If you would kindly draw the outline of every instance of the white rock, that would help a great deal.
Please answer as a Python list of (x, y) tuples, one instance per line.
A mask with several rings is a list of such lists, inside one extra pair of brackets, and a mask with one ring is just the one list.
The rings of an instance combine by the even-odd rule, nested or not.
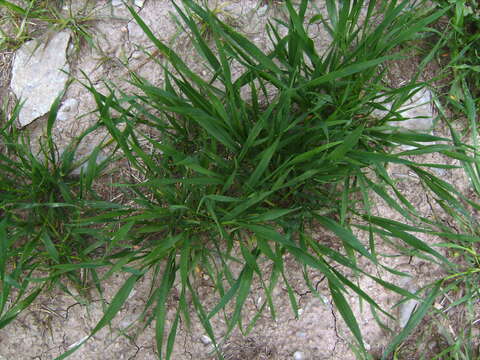
[(143, 7), (145, 0), (135, 0), (134, 3), (135, 5), (139, 7)]
[(59, 121), (66, 121), (70, 119), (70, 117), (68, 113), (62, 112), (58, 112), (57, 115), (56, 119)]
[(132, 59), (135, 59), (136, 60), (141, 58), (142, 56), (142, 52), (138, 51), (134, 51), (131, 55)]
[[(398, 318), (399, 326), (403, 329), (406, 325), (412, 314), (419, 303), (417, 300), (413, 299), (409, 299), (401, 304), (398, 311), (399, 313)], [(410, 281), (406, 287), (409, 292), (414, 293), (418, 290), (417, 289), (416, 286), (412, 283)]]
[(202, 335), (200, 339), (203, 344), (206, 345), (208, 345), (213, 342), (212, 341), (207, 335)]
[(68, 47), (67, 50), (67, 56), (69, 57), (74, 55), (75, 53), (75, 44), (72, 42), (71, 42)]
[(70, 118), (74, 116), (78, 113), (78, 107), (79, 103), (77, 99), (71, 98), (64, 100), (58, 111), (57, 117), (59, 120), (63, 120), (60, 118)]
[(57, 116), (57, 120), (61, 121), (65, 121), (73, 118), (77, 115), (78, 111), (78, 107), (79, 103), (77, 99), (71, 98), (64, 100), (58, 111)]
[[(389, 125), (397, 127), (402, 129), (421, 132), (428, 132), (433, 126), (433, 121), (435, 117), (432, 102), (432, 94), (428, 89), (424, 88), (423, 89), (414, 94), (411, 99), (410, 99), (400, 107), (397, 111), (406, 120), (398, 121), (390, 121)], [(372, 114), (377, 117), (382, 118), (388, 114), (388, 111), (375, 109)], [(381, 104), (388, 110), (392, 109), (393, 103)]]
[(65, 86), (69, 76), (61, 70), (69, 72), (69, 66), (66, 59), (66, 53), (71, 34), (67, 31), (63, 31), (56, 34), (40, 45), (34, 40), (25, 43), (16, 53), (13, 61), (11, 87), (16, 96), (20, 99), (25, 102), (20, 112), (19, 117), (20, 126), (26, 126), (39, 117), (47, 113), (53, 103)]
[(296, 360), (304, 360), (305, 358), (304, 354), (302, 352), (298, 351), (296, 351), (293, 355), (293, 359)]
[(401, 304), (399, 308), (399, 324), (402, 329), (405, 327), (418, 304), (418, 300), (411, 299)]

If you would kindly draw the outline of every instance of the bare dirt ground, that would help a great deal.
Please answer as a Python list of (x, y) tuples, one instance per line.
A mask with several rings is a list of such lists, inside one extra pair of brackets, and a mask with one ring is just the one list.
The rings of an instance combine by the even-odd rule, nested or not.
[[(305, 284), (302, 270), (292, 258), (286, 257), (287, 276), (295, 292), (300, 309), (299, 319), (295, 319), (286, 289), (279, 284), (273, 291), (278, 318), (274, 321), (266, 310), (249, 335), (242, 335), (238, 329), (222, 348), (226, 359), (234, 360), (277, 359), (355, 359), (350, 347), (351, 336), (338, 311), (334, 309), (327, 285), (321, 275), (311, 272), (313, 284), (322, 296), (315, 296)], [(91, 298), (69, 296), (57, 289), (52, 289), (50, 293), (42, 296), (13, 323), (0, 331), (0, 360), (43, 360), (54, 359), (89, 334), (103, 314), (104, 304), (94, 291)], [(102, 0), (95, 3), (95, 13), (99, 20), (89, 24), (96, 45), (93, 49), (84, 43), (69, 55), (72, 78), (82, 79), (82, 71), (100, 88), (103, 81), (113, 81), (127, 91), (131, 90), (123, 79), (127, 77), (127, 65), (155, 84), (162, 84), (162, 70), (144, 52), (150, 52), (154, 58), (158, 55), (124, 6), (112, 6), (109, 1)], [(150, 326), (143, 330), (140, 325), (131, 325), (141, 314), (148, 294), (151, 278), (145, 277), (140, 282), (122, 310), (110, 327), (101, 331), (69, 358), (77, 360), (104, 359), (152, 360), (157, 358), (154, 327)], [(280, 7), (253, 0), (242, 0), (226, 3), (213, 3), (224, 17), (264, 48), (269, 47), (264, 29), (267, 20), (273, 16), (282, 16)], [(204, 70), (185, 36), (172, 17), (174, 10), (169, 1), (147, 0), (138, 9), (139, 14), (160, 38), (182, 50), (194, 70), (201, 74)], [(95, 122), (95, 115), (88, 113), (96, 108), (93, 99), (82, 85), (75, 81), (69, 87), (63, 99), (77, 99), (78, 108), (56, 124), (55, 132), (59, 144), (64, 143)], [(412, 274), (411, 280), (400, 279), (367, 263), (360, 265), (384, 279), (413, 290), (421, 287), (443, 275), (442, 270), (424, 262), (404, 256), (394, 256), (385, 261), (387, 266)], [(181, 322), (172, 359), (182, 360), (215, 358), (200, 322), (194, 321), (190, 330)], [(379, 356), (392, 336), (380, 327), (367, 306), (352, 295), (350, 301), (371, 353)], [(391, 172), (400, 179), (406, 195), (424, 216), (432, 215), (432, 203), (414, 177), (400, 169), (391, 168)], [(357, 283), (387, 311), (398, 311), (391, 308), (399, 299), (368, 278), (360, 277)], [(9, 72), (13, 53), (5, 52), (0, 54), (0, 98), (8, 94)], [(262, 299), (262, 293), (253, 291), (243, 310), (245, 324), (253, 317)], [(106, 302), (110, 300), (127, 277), (118, 273), (104, 288)], [(216, 299), (211, 295), (210, 285), (207, 280), (197, 285), (205, 305), (213, 304)], [(328, 45), (328, 35), (317, 28), (311, 28), (320, 49)], [(398, 215), (379, 201), (374, 211), (382, 216), (398, 219)], [(443, 344), (435, 342), (436, 328), (426, 320), (423, 329), (430, 327), (431, 340), (426, 341), (431, 351)], [(96, 133), (84, 142), (83, 153), (88, 154), (103, 135)], [(41, 132), (46, 120), (41, 118), (25, 128), (34, 135)], [(316, 229), (315, 236), (325, 242), (334, 244), (331, 234)], [(219, 318), (214, 321), (216, 334), (220, 337), (225, 331), (225, 321)], [(389, 244), (379, 244), (377, 251), (383, 254), (395, 254)], [(469, 187), (464, 178), (459, 177), (456, 183), (465, 188)], [(393, 71), (406, 76), (401, 63)], [(74, 8), (81, 8), (81, 2), (72, 3)], [(460, 175), (452, 173), (445, 173), (446, 178)], [(313, 2), (320, 9), (324, 8), (321, 2)], [(398, 329), (398, 324), (390, 322), (390, 326)], [(430, 238), (427, 242), (434, 243), (438, 239)], [(367, 242), (364, 234), (356, 234)]]

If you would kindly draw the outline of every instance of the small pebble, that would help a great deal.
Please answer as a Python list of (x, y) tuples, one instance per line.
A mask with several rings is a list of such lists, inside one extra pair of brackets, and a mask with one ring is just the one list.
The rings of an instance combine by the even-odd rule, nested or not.
[(65, 100), (62, 105), (59, 109), (57, 115), (57, 120), (61, 121), (65, 121), (74, 116), (75, 116), (78, 111), (78, 100), (74, 99), (75, 98), (71, 98)]
[(58, 112), (57, 115), (56, 119), (59, 121), (65, 121), (69, 119), (70, 117), (68, 113), (66, 112)]
[[(405, 327), (416, 308), (419, 303), (417, 300), (413, 299), (408, 299), (410, 300), (405, 301), (400, 305), (398, 309), (399, 313), (398, 320), (399, 324), (402, 329)], [(405, 287), (409, 292), (414, 293), (415, 293), (417, 289), (416, 289), (415, 285), (411, 282), (409, 282)]]
[(293, 355), (293, 359), (296, 360), (304, 360), (305, 358), (304, 354), (302, 352), (298, 351), (296, 351)]
[(75, 46), (73, 42), (72, 42), (68, 45), (67, 52), (67, 56), (71, 56), (73, 55), (75, 50)]
[(207, 335), (202, 335), (200, 339), (203, 344), (206, 345), (208, 345), (213, 342), (212, 341)]
[(143, 7), (145, 0), (135, 0), (134, 3), (135, 5), (139, 7)]
[(77, 110), (78, 106), (79, 103), (77, 99), (71, 98), (69, 98), (64, 101), (60, 109), (60, 111), (65, 112), (70, 112), (76, 110)]
[(133, 59), (138, 59), (142, 57), (142, 53), (139, 51), (134, 51), (131, 56), (132, 56)]

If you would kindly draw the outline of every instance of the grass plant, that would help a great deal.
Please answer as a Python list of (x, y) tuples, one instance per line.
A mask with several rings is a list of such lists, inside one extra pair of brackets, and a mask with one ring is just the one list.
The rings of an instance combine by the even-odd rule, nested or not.
[(52, 131), (60, 99), (51, 108), (45, 135), (37, 146), (31, 145), (28, 135), (17, 128), (15, 123), (20, 107), (16, 106), (11, 117), (7, 119), (3, 111), (0, 130), (0, 282), (0, 328), (5, 327), (33, 302), (37, 296), (57, 285), (71, 293), (64, 279), (82, 296), (86, 296), (87, 290), (95, 276), (94, 272), (77, 264), (91, 260), (93, 254), (103, 243), (105, 235), (99, 235), (90, 228), (86, 229), (74, 224), (80, 218), (110, 209), (113, 205), (100, 200), (93, 190), (92, 185), (109, 162), (110, 158), (97, 164), (96, 157), (98, 150), (94, 151), (83, 171), (79, 174), (75, 174), (78, 160), (76, 154), (77, 147), (81, 138), (75, 140), (60, 154), (53, 140)]
[[(94, 14), (93, 10), (94, 6), (89, 1), (85, 1), (83, 6), (74, 11), (72, 7), (72, 2), (60, 0), (31, 0), (25, 1), (21, 6), (6, 0), (0, 0), (0, 50), (14, 50), (20, 46), (25, 42), (32, 39), (39, 33), (44, 33), (46, 28), (51, 32), (56, 32), (68, 29), (72, 32), (75, 49), (78, 50), (83, 40), (91, 47), (95, 46), (90, 29), (91, 23), (100, 19)], [(62, 9), (63, 4), (66, 4), (65, 9)]]
[[(420, 335), (416, 349), (410, 344), (400, 344), (396, 351), (399, 359), (407, 352), (417, 351), (422, 352), (419, 356), (437, 359), (477, 359), (480, 354), (476, 331), (478, 320), (478, 312), (475, 308), (479, 298), (477, 286), (478, 280), (478, 222), (475, 216), (475, 206), (460, 212), (452, 211), (451, 207), (442, 204), (442, 210), (436, 214), (438, 220), (447, 213), (453, 216), (445, 230), (450, 233), (439, 246), (450, 249), (450, 259), (458, 264), (458, 267), (444, 278), (441, 294), (437, 301), (442, 305), (432, 309), (430, 316), (435, 331), (423, 324), (424, 331), (416, 330)], [(450, 81), (446, 94), (439, 91), (439, 97), (436, 105), (442, 121), (448, 125), (453, 142), (461, 152), (476, 160), (472, 162), (460, 159), (468, 186), (467, 198), (478, 203), (479, 187), (477, 110), (480, 103), (480, 95), (478, 88), (480, 78), (478, 48), (479, 40), (478, 33), (479, 19), (478, 4), (467, 1), (449, 2), (438, 1), (439, 7), (448, 8), (448, 22), (442, 35), (445, 42), (440, 55), (449, 57), (450, 62), (443, 72)], [(425, 345), (432, 337), (436, 339), (437, 346), (435, 355), (424, 353)], [(466, 236), (451, 236), (452, 233), (469, 234)]]
[[(149, 272), (155, 276), (141, 319), (145, 327), (154, 322), (158, 356), (171, 359), (180, 320), (189, 325), (193, 309), (221, 358), (221, 345), (236, 327), (248, 334), (263, 311), (268, 310), (274, 319), (277, 312), (272, 292), (279, 281), (287, 288), (293, 313), (298, 316), (296, 297), (285, 273), (285, 255), (293, 258), (303, 267), (307, 285), (309, 268), (325, 276), (334, 305), (349, 328), (358, 353), (367, 356), (360, 327), (347, 299), (354, 293), (377, 315), (391, 318), (390, 309), (381, 309), (373, 296), (357, 286), (355, 276), (367, 276), (389, 290), (421, 304), (382, 355), (388, 359), (429, 312), (437, 297), (465, 284), (474, 284), (478, 271), (478, 224), (473, 212), (480, 210), (480, 205), (434, 173), (434, 169), (464, 168), (477, 192), (480, 188), (476, 143), (468, 146), (452, 127), (451, 138), (400, 131), (388, 122), (402, 119), (401, 104), (428, 84), (413, 80), (395, 89), (384, 86), (384, 62), (405, 56), (400, 50), (430, 31), (429, 27), (452, 8), (428, 9), (422, 2), (412, 9), (410, 2), (370, 1), (327, 1), (328, 21), (310, 12), (308, 0), (295, 4), (287, 0), (288, 21), (278, 20), (267, 27), (273, 50), (267, 53), (195, 1), (184, 0), (182, 7), (175, 5), (179, 20), (210, 71), (203, 77), (190, 70), (189, 63), (156, 36), (132, 7), (131, 14), (163, 57), (164, 83), (160, 88), (132, 72), (130, 82), (138, 88), (134, 96), (115, 89), (102, 94), (88, 80), (84, 83), (96, 101), (99, 120), (94, 128), (105, 128), (111, 136), (115, 153), (121, 153), (144, 181), (117, 184), (131, 194), (131, 206), (102, 200), (92, 187), (112, 158), (97, 164), (98, 149), (93, 152), (81, 177), (70, 177), (76, 163), (75, 148), (82, 137), (59, 156), (51, 135), (58, 102), (51, 111), (39, 156), (33, 156), (31, 147), (14, 127), (15, 115), (2, 125), (0, 167), (0, 247), (0, 328), (8, 324), (50, 284), (66, 288), (64, 277), (83, 287), (86, 280), (102, 293), (102, 280), (116, 272), (125, 272), (129, 277), (113, 298), (89, 336), (57, 359), (66, 358), (116, 317), (138, 281)], [(394, 244), (398, 252), (440, 264), (450, 273), (415, 295), (366, 271), (361, 265), (365, 260), (388, 272), (403, 275), (388, 267), (375, 246), (380, 239)], [(401, 165), (413, 172), (439, 207), (460, 226), (455, 230), (439, 218), (425, 218), (397, 187), (388, 170), (391, 164)], [(318, 51), (306, 26), (322, 19), (333, 41), (324, 54)], [(263, 301), (257, 315), (245, 322), (241, 312), (255, 283), (260, 283)], [(202, 303), (194, 281), (202, 273), (212, 285), (219, 301), (211, 308)], [(398, 222), (374, 213), (376, 197), (403, 218)], [(462, 103), (476, 135), (475, 101), (468, 90)], [(436, 152), (459, 162), (459, 166), (424, 162), (418, 158)], [(339, 243), (329, 246), (311, 235), (315, 227), (334, 233)], [(219, 340), (212, 319), (222, 316), (227, 324), (227, 334)], [(470, 261), (464, 268), (449, 257), (452, 251), (461, 251)], [(173, 289), (178, 290), (177, 306), (172, 310), (168, 305)], [(423, 233), (442, 239), (431, 245), (420, 239)], [(389, 103), (395, 104), (381, 119), (373, 111), (390, 109)], [(109, 268), (102, 279), (95, 270)], [(353, 234), (363, 230), (366, 240)], [(46, 271), (47, 276), (38, 277), (36, 271)], [(426, 58), (434, 58), (436, 48)]]
[[(215, 339), (211, 318), (224, 311), (229, 333), (238, 325), (247, 333), (254, 323), (242, 325), (242, 309), (255, 277), (262, 284), (265, 300), (260, 309), (268, 308), (275, 318), (275, 306), (270, 292), (279, 280), (289, 291), (294, 314), (298, 308), (290, 285), (284, 274), (283, 256), (288, 253), (304, 266), (319, 270), (327, 279), (334, 303), (362, 349), (362, 334), (345, 296), (350, 290), (372, 306), (372, 311), (382, 312), (375, 301), (333, 265), (338, 264), (358, 274), (369, 276), (389, 289), (408, 297), (413, 295), (364, 271), (356, 265), (361, 256), (382, 267), (375, 250), (375, 236), (397, 238), (411, 253), (453, 267), (451, 261), (410, 232), (441, 233), (438, 224), (421, 216), (396, 188), (386, 169), (389, 163), (399, 163), (409, 167), (422, 179), (428, 189), (459, 211), (464, 211), (462, 194), (427, 170), (434, 167), (452, 168), (448, 165), (415, 163), (404, 156), (440, 152), (472, 163), (472, 158), (460, 152), (453, 144), (429, 145), (424, 143), (449, 140), (425, 134), (400, 133), (387, 124), (402, 115), (392, 111), (382, 120), (371, 115), (374, 108), (385, 108), (382, 102), (393, 101), (399, 105), (424, 85), (413, 81), (400, 88), (390, 89), (382, 85), (382, 63), (402, 54), (392, 54), (393, 49), (414, 39), (446, 11), (438, 11), (419, 15), (403, 11), (408, 3), (384, 4), (382, 21), (374, 27), (374, 2), (367, 7), (366, 20), (360, 17), (363, 2), (345, 4), (338, 9), (333, 1), (328, 3), (332, 44), (325, 55), (318, 53), (305, 28), (308, 1), (302, 1), (298, 9), (286, 1), (290, 21), (277, 23), (289, 30), (283, 38), (274, 23), (268, 28), (274, 47), (272, 53), (265, 53), (210, 12), (190, 1), (183, 1), (187, 11), (176, 9), (191, 34), (192, 41), (210, 68), (210, 78), (205, 79), (192, 72), (182, 58), (157, 38), (133, 10), (132, 15), (164, 57), (165, 86), (161, 89), (132, 73), (132, 81), (141, 93), (134, 97), (113, 93), (102, 95), (89, 86), (97, 101), (101, 121), (126, 157), (146, 181), (131, 185), (137, 196), (136, 216), (123, 220), (124, 226), (159, 239), (145, 245), (149, 250), (139, 257), (142, 272), (152, 268), (158, 273), (160, 264), (167, 263), (163, 271), (161, 284), (147, 301), (154, 313), (148, 321), (156, 319), (158, 353), (170, 357), (180, 316), (189, 321), (188, 297), (209, 336)], [(207, 274), (218, 293), (219, 303), (212, 309), (204, 308), (194, 288), (192, 279), (198, 266)], [(370, 212), (372, 202), (368, 187), (405, 218), (409, 225), (374, 216)], [(343, 250), (332, 249), (314, 240), (306, 230), (312, 224), (319, 224), (337, 235)], [(177, 280), (181, 296), (172, 327), (165, 330), (166, 300)], [(394, 340), (399, 343), (422, 318), (441, 289), (436, 283), (409, 327)], [(351, 228), (351, 219), (361, 217), (369, 224), (357, 226), (371, 233), (369, 246), (356, 239)], [(228, 259), (244, 264), (240, 276), (234, 277)], [(205, 39), (198, 24), (198, 18), (211, 29), (212, 40)], [(414, 150), (393, 154), (389, 151), (397, 145), (412, 145)], [(263, 274), (260, 264), (266, 259), (274, 264), (271, 273)], [(161, 135), (155, 138), (142, 131), (142, 126), (156, 129)], [(156, 150), (147, 153), (138, 145), (147, 141)], [(233, 63), (243, 66), (241, 74), (233, 74)], [(395, 195), (389, 195), (386, 188), (391, 188)], [(362, 195), (359, 202), (353, 194)], [(213, 261), (213, 253), (221, 262)]]
[(480, 87), (480, 9), (478, 2), (466, 0), (458, 1), (448, 1), (438, 0), (440, 7), (449, 7), (448, 16), (449, 19), (447, 32), (448, 36), (447, 48), (448, 46), (448, 54), (452, 60), (452, 79), (450, 93), (450, 98), (454, 101), (465, 101), (467, 94), (464, 93), (464, 82), (466, 81), (474, 98), (478, 98), (480, 94), (478, 90)]

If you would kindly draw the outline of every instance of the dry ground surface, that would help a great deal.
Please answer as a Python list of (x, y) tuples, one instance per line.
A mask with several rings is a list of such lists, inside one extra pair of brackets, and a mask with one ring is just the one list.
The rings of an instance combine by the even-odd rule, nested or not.
[[(225, 359), (351, 359), (356, 358), (350, 348), (351, 336), (339, 313), (333, 306), (326, 282), (320, 274), (311, 273), (313, 284), (322, 296), (315, 296), (305, 284), (302, 268), (290, 257), (285, 258), (286, 271), (300, 308), (298, 320), (293, 314), (286, 289), (279, 285), (273, 291), (278, 318), (274, 321), (266, 311), (251, 332), (244, 336), (237, 330), (223, 346)], [(162, 72), (154, 60), (157, 55), (153, 47), (124, 6), (114, 6), (108, 1), (96, 1), (93, 7), (94, 19), (86, 25), (93, 35), (94, 48), (80, 39), (78, 48), (72, 49), (68, 57), (71, 79), (82, 79), (84, 73), (100, 88), (105, 80), (114, 82), (128, 92), (132, 90), (126, 81), (128, 66), (157, 85), (162, 83)], [(0, 360), (54, 359), (89, 334), (103, 313), (105, 304), (93, 291), (89, 299), (71, 288), (74, 298), (57, 289), (43, 295), (13, 323), (0, 331)], [(145, 329), (133, 322), (141, 315), (153, 279), (145, 277), (138, 283), (123, 309), (108, 328), (102, 330), (69, 358), (74, 359), (120, 359), (141, 360), (156, 359), (155, 332), (151, 325)], [(282, 8), (273, 1), (264, 3), (254, 0), (211, 3), (222, 16), (264, 48), (268, 48), (268, 40), (264, 31), (267, 20), (274, 16), (282, 16)], [(172, 3), (162, 0), (146, 0), (136, 10), (157, 35), (181, 51), (193, 69), (202, 75), (203, 69), (185, 35), (174, 21)], [(388, 266), (412, 274), (407, 281), (363, 263), (367, 270), (410, 290), (415, 290), (444, 275), (442, 269), (420, 259), (397, 255), (391, 244), (379, 243), (377, 253), (393, 255), (385, 261)], [(95, 114), (88, 114), (96, 107), (93, 100), (86, 89), (76, 80), (68, 88), (63, 99), (76, 99), (78, 108), (56, 124), (55, 135), (60, 146), (95, 122)], [(418, 349), (415, 339), (421, 339), (425, 351), (435, 351), (444, 345), (438, 329), (448, 329), (454, 334), (461, 325), (462, 313), (456, 309), (440, 320), (429, 317), (425, 318), (411, 344), (405, 344), (404, 359), (417, 359), (418, 353), (408, 353), (408, 348)], [(172, 359), (214, 359), (210, 343), (198, 321), (194, 321), (189, 329), (181, 322)], [(352, 295), (350, 299), (368, 347), (373, 355), (380, 355), (392, 336), (378, 325), (367, 306)], [(432, 216), (437, 210), (413, 175), (392, 167), (389, 172), (401, 181), (399, 187), (424, 216)], [(368, 278), (360, 277), (356, 280), (383, 308), (396, 313), (399, 309), (391, 307), (400, 299)], [(13, 51), (0, 52), (0, 97), (12, 96), (9, 91), (10, 73)], [(392, 63), (389, 82), (400, 82), (415, 71), (415, 58), (406, 63)], [(245, 324), (252, 318), (262, 300), (262, 291), (250, 293), (243, 312)], [(211, 285), (207, 277), (196, 284), (205, 304), (213, 304), (218, 300), (211, 295)], [(108, 302), (126, 278), (119, 274), (105, 285), (104, 299)], [(441, 175), (452, 180), (462, 189), (468, 191), (468, 184), (460, 172), (446, 171)], [(323, 242), (335, 246), (333, 235), (321, 229), (311, 229), (314, 236)], [(328, 45), (328, 36), (319, 26), (311, 29), (319, 47)], [(84, 142), (82, 151), (86, 155), (105, 134), (95, 133)], [(39, 118), (24, 129), (34, 136), (41, 133), (46, 118)], [(374, 212), (398, 220), (398, 215), (379, 200)], [(225, 322), (220, 318), (213, 322), (218, 335), (225, 331)], [(439, 299), (438, 308), (448, 307), (448, 299)], [(71, 4), (74, 10), (83, 8), (82, 0)], [(108, 192), (111, 179), (105, 177), (106, 195), (114, 196)], [(438, 125), (434, 132), (439, 135), (446, 131)], [(320, 12), (324, 7), (322, 2), (314, 2)], [(429, 243), (435, 243), (437, 238), (424, 238)], [(369, 242), (364, 234), (358, 233), (359, 238)], [(398, 323), (388, 323), (398, 330)], [(268, 272), (269, 264), (264, 264), (264, 270)], [(430, 161), (443, 161), (433, 157)], [(73, 40), (79, 34), (72, 34)]]

